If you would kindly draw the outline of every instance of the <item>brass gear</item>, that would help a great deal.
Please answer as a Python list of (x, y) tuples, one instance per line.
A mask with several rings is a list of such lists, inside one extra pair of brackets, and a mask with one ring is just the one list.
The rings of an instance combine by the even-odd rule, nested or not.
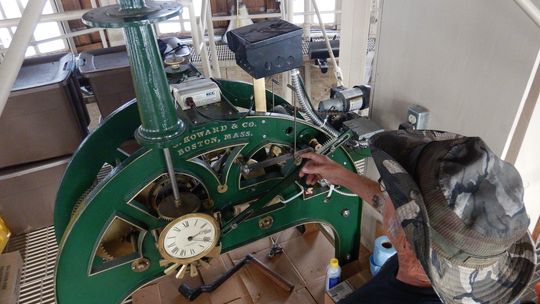
[(176, 206), (176, 203), (173, 196), (169, 195), (165, 197), (159, 201), (157, 211), (160, 217), (168, 221), (171, 221), (183, 215), (190, 213), (197, 212), (202, 204), (201, 200), (194, 194), (187, 192), (180, 192), (180, 206)]
[(196, 186), (191, 178), (185, 175), (176, 175), (176, 181), (180, 188), (180, 193), (181, 201), (186, 201), (181, 207), (175, 207), (174, 199), (172, 197), (172, 192), (170, 188), (170, 182), (167, 176), (160, 177), (149, 190), (148, 193), (148, 200), (152, 209), (154, 209), (159, 217), (167, 221), (171, 221), (185, 214), (198, 211), (203, 203), (199, 197), (190, 191)]
[(106, 261), (110, 261), (114, 260), (114, 256), (110, 255), (107, 251), (103, 245), (104, 244), (99, 244), (99, 245), (96, 252), (96, 256), (100, 257), (102, 260)]
[(132, 225), (122, 220), (115, 219), (111, 224), (103, 236), (100, 243), (97, 248), (96, 255), (106, 261), (110, 261), (117, 258), (130, 254), (136, 251), (138, 233), (136, 229), (134, 229)]
[(219, 244), (210, 252), (205, 256), (199, 259), (188, 264), (178, 264), (168, 260), (164, 259), (160, 261), (160, 266), (167, 268), (164, 271), (165, 275), (171, 275), (176, 273), (176, 279), (182, 279), (187, 271), (189, 265), (189, 273), (191, 277), (196, 276), (198, 272), (196, 268), (202, 268), (209, 269), (210, 265), (212, 259), (220, 256), (221, 252), (221, 244)]
[(82, 210), (85, 205), (84, 200), (81, 199), (74, 204), (71, 214), (70, 223), (69, 221), (68, 225), (71, 225), (78, 215)]

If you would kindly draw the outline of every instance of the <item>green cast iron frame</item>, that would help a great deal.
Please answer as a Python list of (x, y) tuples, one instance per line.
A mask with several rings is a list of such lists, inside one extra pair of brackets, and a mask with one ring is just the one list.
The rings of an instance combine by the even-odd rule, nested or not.
[[(134, 198), (149, 183), (168, 172), (163, 149), (170, 149), (175, 173), (188, 175), (202, 182), (213, 202), (212, 212), (220, 211), (223, 216), (222, 224), (228, 220), (227, 213), (236, 205), (254, 201), (273, 190), (286, 200), (302, 190), (299, 182), (277, 189), (280, 179), (270, 179), (248, 187), (240, 186), (241, 164), (229, 162), (224, 176), (220, 179), (210, 170), (194, 161), (195, 157), (213, 150), (234, 146), (233, 152), (248, 157), (269, 143), (290, 146), (316, 138), (322, 141), (331, 138), (323, 130), (303, 120), (269, 113), (237, 117), (228, 121), (209, 121), (198, 126), (180, 118), (185, 117), (181, 109), (174, 110), (174, 104), (163, 83), (166, 79), (152, 41), (154, 36), (147, 19), (126, 18), (122, 13), (132, 10), (154, 16), (156, 20), (177, 14), (181, 10), (172, 5), (162, 15), (163, 7), (146, 8), (143, 0), (120, 0), (120, 7), (106, 8), (108, 15), (120, 14), (110, 26), (127, 26), (128, 49), (137, 89), (138, 102), (131, 102), (113, 113), (82, 143), (66, 170), (57, 198), (55, 210), (55, 226), (59, 247), (55, 288), (57, 303), (119, 303), (139, 288), (162, 276), (164, 268), (158, 263), (162, 259), (156, 247), (156, 233), (169, 223), (155, 216)], [(343, 263), (356, 259), (359, 251), (361, 206), (361, 199), (335, 193), (329, 201), (325, 200), (326, 190), (309, 197), (301, 196), (285, 204), (279, 203), (260, 209), (221, 238), (222, 253), (290, 227), (310, 222), (321, 222), (330, 225), (334, 231), (336, 255)], [(119, 218), (140, 229), (136, 253), (106, 263), (96, 256), (96, 251), (103, 235), (112, 221)], [(220, 85), (224, 96), (236, 106), (248, 108), (253, 90), (251, 85), (239, 82), (221, 80)], [(367, 150), (350, 151), (340, 147), (328, 156), (351, 170), (355, 170), (354, 162), (369, 155)], [(122, 152), (118, 147), (135, 136), (142, 147), (131, 155)], [(149, 261), (149, 267), (141, 272), (133, 271), (130, 263), (144, 257)], [(114, 169), (95, 186), (95, 178), (105, 163)], [(267, 91), (268, 100), (283, 105), (284, 100)], [(267, 227), (260, 226), (258, 221), (267, 216), (272, 217), (272, 224)], [(92, 189), (79, 206), (75, 205), (88, 189)], [(291, 160), (289, 173), (298, 172)], [(226, 185), (227, 191), (218, 191), (219, 185)], [(140, 50), (151, 49), (146, 54)]]

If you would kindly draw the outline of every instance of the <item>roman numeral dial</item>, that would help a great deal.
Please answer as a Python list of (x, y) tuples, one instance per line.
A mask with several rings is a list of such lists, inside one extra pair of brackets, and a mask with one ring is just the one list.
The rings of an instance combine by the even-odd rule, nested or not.
[(219, 225), (215, 219), (209, 215), (201, 213), (191, 213), (183, 216), (173, 221), (167, 225), (160, 235), (158, 243), (158, 247), (162, 256), (167, 260), (179, 264), (185, 264), (190, 263), (203, 257), (211, 251), (217, 245), (219, 238)]

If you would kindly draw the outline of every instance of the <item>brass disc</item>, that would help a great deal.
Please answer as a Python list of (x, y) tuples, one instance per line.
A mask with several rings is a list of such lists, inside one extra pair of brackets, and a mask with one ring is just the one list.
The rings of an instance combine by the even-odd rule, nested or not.
[(162, 199), (159, 203), (157, 209), (158, 212), (161, 217), (167, 220), (172, 220), (177, 218), (183, 215), (191, 213), (198, 211), (201, 205), (201, 201), (195, 194), (187, 192), (180, 192), (180, 204), (177, 208), (173, 195), (169, 195)]

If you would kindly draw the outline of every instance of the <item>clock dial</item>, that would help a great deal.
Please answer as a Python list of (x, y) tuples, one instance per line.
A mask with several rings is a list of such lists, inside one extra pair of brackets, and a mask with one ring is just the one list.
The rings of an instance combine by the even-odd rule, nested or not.
[(180, 217), (167, 225), (160, 236), (159, 245), (160, 250), (165, 259), (178, 263), (188, 263), (204, 256), (212, 250), (216, 246), (219, 236), (219, 227), (215, 219), (208, 215), (200, 213), (194, 213)]

